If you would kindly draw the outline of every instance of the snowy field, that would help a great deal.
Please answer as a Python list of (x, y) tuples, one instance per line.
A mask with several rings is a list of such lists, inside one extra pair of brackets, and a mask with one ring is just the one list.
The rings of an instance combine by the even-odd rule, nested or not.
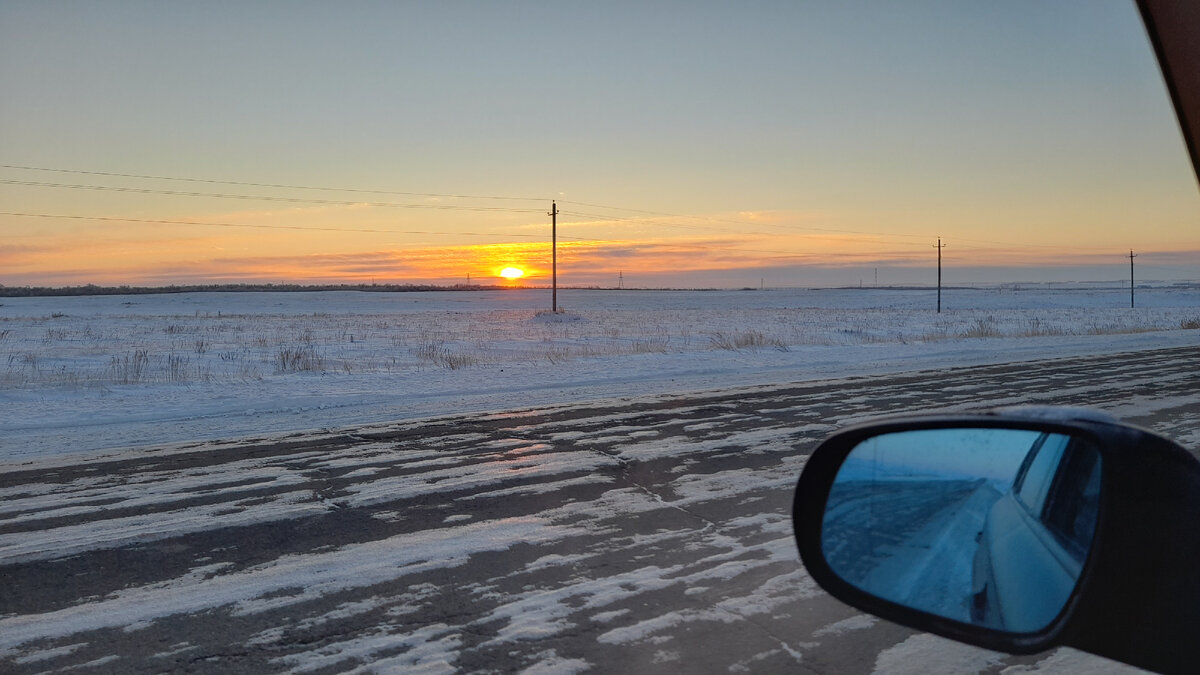
[(729, 291), (638, 291), (560, 290), (559, 303), (565, 314), (550, 314), (547, 290), (396, 293), (221, 293), (0, 299), (0, 459), (349, 426), (467, 412), (480, 412), (654, 394), (690, 392), (942, 367), (1200, 344), (1200, 284), (1179, 284), (1137, 288), (1137, 309), (1130, 309), (1128, 288), (1113, 284), (1053, 284), (944, 289), (942, 314), (935, 313), (934, 289), (780, 289)]

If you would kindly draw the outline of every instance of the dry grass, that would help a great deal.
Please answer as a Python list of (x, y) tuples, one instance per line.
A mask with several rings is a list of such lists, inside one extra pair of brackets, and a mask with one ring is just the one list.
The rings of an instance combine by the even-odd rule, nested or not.
[(113, 383), (120, 384), (136, 384), (145, 382), (149, 367), (149, 355), (146, 349), (138, 349), (120, 356), (113, 356), (110, 361), (109, 369)]
[(782, 351), (787, 351), (787, 344), (776, 338), (768, 339), (762, 332), (755, 330), (750, 330), (730, 334), (722, 332), (708, 333), (710, 346), (715, 349), (726, 350), (736, 350), (747, 349), (754, 350), (766, 347), (773, 347)]
[(275, 372), (280, 373), (320, 371), (325, 371), (325, 360), (323, 355), (317, 353), (313, 345), (308, 344), (297, 347), (287, 348), (281, 348), (278, 352), (275, 359)]
[(986, 338), (1001, 337), (1002, 333), (998, 327), (995, 318), (990, 316), (975, 319), (974, 323), (961, 333), (961, 337), (968, 338)]
[(393, 373), (430, 368), (460, 370), (493, 364), (542, 363), (644, 354), (700, 354), (709, 350), (756, 352), (768, 349), (787, 350), (819, 345), (846, 346), (983, 338), (1011, 338), (1068, 335), (1108, 335), (1153, 330), (1200, 329), (1200, 319), (1194, 308), (1100, 311), (1086, 308), (1034, 310), (955, 310), (936, 315), (924, 310), (796, 308), (714, 308), (667, 309), (613, 307), (567, 313), (542, 310), (423, 311), (376, 314), (309, 313), (293, 315), (264, 313), (122, 314), (101, 317), (44, 311), (25, 317), (0, 316), (0, 386), (15, 387), (207, 382), (236, 383), (301, 373)]
[(643, 339), (634, 340), (631, 345), (630, 349), (631, 353), (637, 354), (652, 353), (668, 353), (670, 342), (669, 336), (662, 336), (655, 336)]
[(441, 340), (431, 340), (423, 343), (414, 350), (414, 354), (420, 361), (451, 370), (456, 370), (477, 365), (482, 361), (477, 355), (452, 352)]
[(1025, 331), (1021, 335), (1024, 337), (1038, 337), (1063, 335), (1067, 333), (1063, 328), (1049, 325), (1038, 318), (1032, 318), (1027, 323)]

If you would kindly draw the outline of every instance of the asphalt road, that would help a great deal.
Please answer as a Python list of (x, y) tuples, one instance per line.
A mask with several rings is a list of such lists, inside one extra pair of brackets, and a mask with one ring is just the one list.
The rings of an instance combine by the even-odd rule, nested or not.
[(806, 383), (788, 386), (446, 418), (267, 438), (133, 450), (0, 466), (0, 672), (33, 673), (81, 667), (77, 672), (512, 672), (642, 672), (654, 670), (697, 672), (963, 672), (1039, 662), (1088, 670), (1094, 657), (1073, 652), (1018, 658), (967, 648), (860, 615), (821, 593), (798, 563), (789, 523), (793, 486), (807, 454), (830, 430), (880, 413), (980, 410), (998, 404), (1084, 405), (1113, 411), (1132, 422), (1193, 442), (1200, 428), (1200, 349), (1187, 348)]

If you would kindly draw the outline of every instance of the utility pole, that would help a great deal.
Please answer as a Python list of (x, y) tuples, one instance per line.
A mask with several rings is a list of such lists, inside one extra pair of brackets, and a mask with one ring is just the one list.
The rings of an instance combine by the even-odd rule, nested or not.
[(1129, 254), (1130, 260), (1130, 307), (1134, 308), (1134, 262), (1133, 260), (1136, 256), (1131, 249)]
[(552, 218), (552, 312), (557, 313), (558, 307), (556, 298), (557, 294), (557, 262), (556, 239), (556, 221), (558, 212), (555, 201), (552, 201), (552, 209), (549, 214)]
[(938, 250), (938, 265), (937, 288), (937, 313), (940, 313), (941, 309), (941, 292), (942, 270), (942, 260), (941, 249), (945, 246), (941, 241), (939, 236), (936, 247)]

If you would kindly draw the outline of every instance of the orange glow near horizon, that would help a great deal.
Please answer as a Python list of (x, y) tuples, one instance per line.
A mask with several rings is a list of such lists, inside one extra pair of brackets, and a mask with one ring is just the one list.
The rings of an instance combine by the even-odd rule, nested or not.
[[(158, 285), (204, 283), (478, 283), (489, 276), (512, 284), (519, 280), (539, 284), (549, 281), (550, 247), (543, 243), (432, 246), (402, 249), (344, 246), (339, 250), (317, 245), (318, 254), (299, 250), (253, 255), (244, 242), (192, 240), (180, 245), (168, 239), (105, 242), (84, 238), (59, 247), (11, 246), (0, 250), (0, 259), (11, 276), (0, 281), (9, 285)], [(804, 270), (859, 268), (914, 268), (932, 265), (935, 259), (923, 240), (910, 241), (846, 235), (793, 235), (768, 241), (753, 237), (651, 239), (635, 241), (577, 241), (558, 244), (559, 283), (608, 285), (621, 274), (650, 280), (661, 274), (696, 274), (699, 280), (719, 271), (791, 268), (802, 274)], [(1078, 251), (1069, 260), (1058, 251), (975, 247), (961, 243), (943, 253), (946, 266), (1063, 266), (1113, 263), (1115, 253), (1100, 250)], [(271, 250), (260, 238), (256, 250)]]
[[(42, 221), (20, 221), (0, 250), (0, 285), (157, 285), (223, 283), (283, 283), (478, 284), (489, 278), (509, 284), (549, 285), (551, 254), (549, 241), (510, 243), (404, 243), (403, 237), (371, 233), (218, 229), (195, 226), (168, 228), (140, 223), (88, 226), (69, 220), (69, 236), (45, 237)], [(558, 243), (559, 284), (577, 285), (656, 284), (658, 278), (688, 278), (682, 284), (701, 285), (715, 274), (744, 272), (749, 280), (759, 276), (803, 280), (823, 270), (877, 269), (924, 268), (934, 264), (933, 239), (903, 234), (873, 234), (846, 232), (722, 232), (718, 234), (646, 237), (627, 220), (610, 230), (600, 223), (560, 223), (575, 235)], [(1097, 242), (1091, 247), (1074, 247), (1067, 255), (1060, 246), (1006, 246), (951, 237), (943, 254), (946, 267), (1068, 267), (1082, 265), (1127, 266), (1127, 251)], [(1149, 245), (1139, 263), (1153, 265), (1193, 264), (1200, 240), (1190, 240), (1175, 251), (1163, 246), (1156, 257)], [(772, 214), (738, 214), (766, 223)], [(238, 216), (214, 217), (210, 221), (239, 220)]]

